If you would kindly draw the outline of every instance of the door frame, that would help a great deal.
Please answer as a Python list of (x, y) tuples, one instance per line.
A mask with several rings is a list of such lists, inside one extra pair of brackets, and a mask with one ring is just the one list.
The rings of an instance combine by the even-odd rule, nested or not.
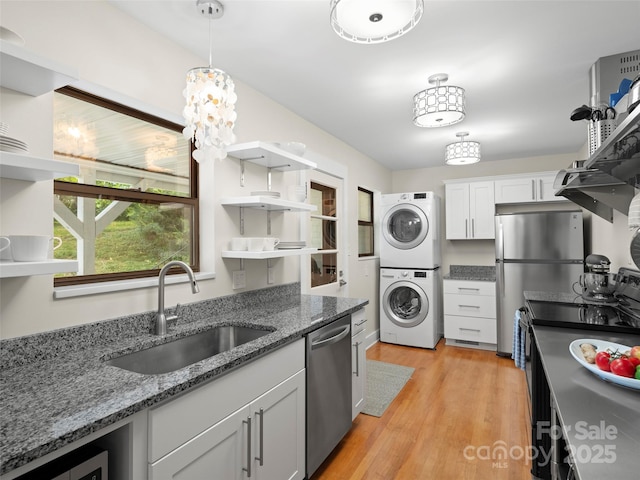
[[(342, 277), (337, 277), (347, 282), (340, 290), (341, 296), (347, 297), (349, 293), (349, 237), (348, 206), (348, 167), (317, 153), (309, 151), (304, 157), (310, 160), (314, 161), (317, 165), (316, 171), (334, 177), (342, 182), (342, 203), (339, 207), (338, 218), (342, 219), (343, 227), (338, 230), (339, 244), (338, 254), (343, 273)], [(305, 255), (300, 262), (300, 270), (301, 294), (307, 294), (311, 293), (311, 280), (310, 257)], [(308, 233), (310, 226), (310, 218), (307, 214), (301, 224), (301, 238), (307, 238)], [(310, 174), (306, 172), (301, 172), (308, 182)]]

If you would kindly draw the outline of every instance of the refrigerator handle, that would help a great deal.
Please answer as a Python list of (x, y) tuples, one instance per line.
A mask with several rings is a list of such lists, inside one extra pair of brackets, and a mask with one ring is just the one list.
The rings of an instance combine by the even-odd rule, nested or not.
[(496, 222), (496, 237), (495, 241), (496, 255), (496, 259), (501, 261), (504, 260), (504, 235), (502, 222), (501, 222), (499, 217), (496, 217), (495, 224)]
[[(496, 228), (497, 232), (496, 239), (496, 281), (497, 293), (501, 298), (505, 296), (504, 273), (504, 233), (503, 226), (498, 216), (496, 218)], [(497, 305), (501, 305), (499, 301)]]

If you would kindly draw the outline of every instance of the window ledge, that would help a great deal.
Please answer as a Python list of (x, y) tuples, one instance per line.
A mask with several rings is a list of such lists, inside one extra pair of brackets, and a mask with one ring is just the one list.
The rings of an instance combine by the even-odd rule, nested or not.
[[(60, 287), (54, 288), (53, 295), (53, 299), (59, 299), (114, 292), (124, 291), (151, 287), (158, 288), (158, 277), (149, 277), (149, 278), (108, 282)], [(165, 284), (169, 284), (187, 283), (189, 280), (186, 274), (170, 275), (165, 278)], [(215, 273), (211, 272), (197, 272), (195, 275), (197, 280), (206, 280), (215, 278)]]

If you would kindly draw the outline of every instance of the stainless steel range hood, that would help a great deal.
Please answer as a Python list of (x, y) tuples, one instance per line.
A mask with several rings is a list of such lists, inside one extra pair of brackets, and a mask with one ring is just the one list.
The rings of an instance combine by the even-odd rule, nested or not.
[(613, 223), (613, 208), (627, 216), (630, 203), (636, 192), (634, 187), (614, 177), (596, 169), (584, 169), (571, 169), (559, 171), (554, 184), (556, 191), (556, 196), (562, 196), (608, 221)]
[[(569, 168), (558, 173), (554, 185), (557, 196), (563, 196), (608, 221), (613, 222), (613, 209), (627, 215), (630, 202), (636, 193), (636, 188), (640, 187), (640, 108), (635, 108), (615, 129), (579, 168)], [(622, 79), (635, 76), (640, 69), (640, 50), (599, 58), (591, 68), (589, 73), (590, 85), (590, 105), (609, 104), (609, 94), (616, 91)], [(618, 111), (618, 118), (624, 117), (628, 112)]]
[(627, 216), (630, 202), (636, 193), (636, 188), (640, 188), (640, 108), (636, 108), (613, 132), (584, 164), (582, 168), (571, 168), (559, 171), (554, 184), (557, 196), (563, 196), (568, 199), (612, 223), (613, 221), (613, 208)]

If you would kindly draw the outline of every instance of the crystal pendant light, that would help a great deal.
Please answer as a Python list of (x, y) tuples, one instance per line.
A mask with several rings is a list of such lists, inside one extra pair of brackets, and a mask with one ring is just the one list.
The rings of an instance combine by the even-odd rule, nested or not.
[(223, 6), (216, 0), (197, 0), (197, 4), (201, 14), (209, 18), (209, 66), (193, 68), (187, 72), (186, 87), (183, 93), (187, 103), (182, 113), (187, 124), (182, 132), (185, 138), (194, 142), (196, 146), (192, 156), (196, 161), (201, 162), (207, 158), (222, 159), (226, 157), (226, 151), (225, 147), (235, 142), (235, 136), (233, 130), (237, 115), (235, 111), (236, 96), (234, 83), (230, 76), (223, 71), (212, 67), (211, 19), (223, 17)]
[(445, 159), (445, 163), (448, 165), (467, 165), (479, 162), (481, 157), (480, 150), (480, 145), (478, 142), (468, 141), (464, 141), (464, 137), (468, 136), (468, 132), (460, 132), (455, 135), (460, 138), (460, 142), (450, 144), (446, 146)]
[(430, 84), (435, 84), (436, 86), (424, 90), (416, 94), (414, 97), (413, 121), (415, 125), (422, 127), (440, 127), (452, 125), (463, 120), (465, 116), (465, 92), (463, 88), (450, 85), (440, 85), (440, 82), (446, 82), (448, 79), (448, 75), (444, 73), (431, 75), (428, 79)]
[(424, 9), (423, 0), (331, 0), (330, 15), (330, 23), (335, 32), (344, 39), (357, 43), (373, 44), (389, 41), (404, 35), (416, 26), (422, 16)]

